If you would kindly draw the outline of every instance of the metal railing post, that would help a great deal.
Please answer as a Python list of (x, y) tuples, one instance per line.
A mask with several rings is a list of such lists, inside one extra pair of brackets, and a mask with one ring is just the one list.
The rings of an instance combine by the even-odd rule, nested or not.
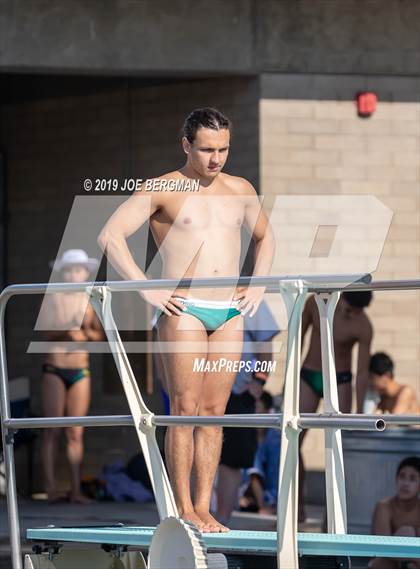
[[(342, 534), (347, 533), (347, 515), (345, 481), (344, 465), (341, 430), (337, 428), (326, 428), (324, 432), (325, 444), (325, 469), (327, 513), (328, 532)], [(336, 372), (334, 352), (333, 329), (333, 322), (335, 310), (340, 296), (339, 292), (327, 293), (316, 294), (315, 298), (319, 313), (320, 321), (321, 350), (323, 385), (323, 409), (325, 413), (339, 413), (338, 389), (336, 379)]]
[(1, 426), (6, 482), (6, 490), (8, 517), (10, 537), (12, 565), (13, 569), (22, 569), (22, 560), (17, 495), (15, 468), (14, 461), (13, 430), (8, 428), (4, 425), (4, 421), (10, 420), (10, 405), (5, 341), (4, 326), (4, 318), (8, 295), (0, 295), (0, 398)]
[(299, 425), (300, 362), (301, 346), (301, 318), (307, 292), (303, 285), (302, 281), (297, 281), (295, 291), (280, 288), (286, 305), (288, 317), (288, 332), (286, 366), (283, 405), (283, 418), (281, 426), (281, 438), (278, 487), (277, 512), (278, 567), (287, 567), (291, 569), (298, 569), (298, 545), (297, 541), (298, 521), (299, 437), (301, 429)]

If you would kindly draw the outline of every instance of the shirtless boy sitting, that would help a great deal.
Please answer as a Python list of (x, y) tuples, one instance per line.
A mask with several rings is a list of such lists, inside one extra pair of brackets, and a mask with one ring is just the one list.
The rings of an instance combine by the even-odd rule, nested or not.
[[(404, 459), (398, 466), (396, 478), (396, 495), (380, 501), (376, 506), (373, 517), (372, 532), (375, 535), (415, 537), (420, 535), (420, 457), (414, 456)], [(402, 561), (385, 558), (377, 558), (370, 562), (369, 569), (420, 569), (420, 559)]]
[(378, 352), (373, 355), (370, 361), (369, 371), (370, 373), (370, 382), (373, 390), (377, 392), (380, 398), (377, 408), (377, 412), (395, 414), (406, 414), (413, 415), (420, 414), (420, 405), (415, 390), (410, 386), (397, 382), (394, 378), (394, 362), (386, 353)]

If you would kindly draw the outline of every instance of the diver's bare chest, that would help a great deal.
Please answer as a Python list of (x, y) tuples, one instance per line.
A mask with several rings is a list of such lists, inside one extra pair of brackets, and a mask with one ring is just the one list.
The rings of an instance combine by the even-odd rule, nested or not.
[[(345, 320), (336, 313), (333, 324), (333, 334), (334, 342), (335, 346), (352, 346), (357, 340), (357, 336), (358, 332), (357, 328), (347, 321)], [(319, 317), (317, 314), (317, 318), (314, 325), (314, 330), (318, 339), (320, 340), (320, 326)]]
[(198, 194), (169, 200), (161, 212), (163, 216), (169, 224), (183, 230), (216, 227), (230, 229), (239, 229), (243, 222), (245, 209), (243, 204), (237, 196), (231, 195), (214, 195)]

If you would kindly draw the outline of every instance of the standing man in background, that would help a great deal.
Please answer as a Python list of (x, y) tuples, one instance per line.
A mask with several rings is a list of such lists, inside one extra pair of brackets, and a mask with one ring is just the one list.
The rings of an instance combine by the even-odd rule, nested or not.
[[(369, 379), (370, 348), (373, 335), (373, 328), (370, 320), (365, 311), (372, 299), (372, 293), (367, 291), (343, 292), (337, 304), (334, 317), (333, 328), (334, 351), (339, 403), (339, 410), (344, 413), (350, 413), (352, 405), (352, 383), (353, 377), (351, 369), (353, 347), (358, 344), (358, 357), (356, 377), (356, 389), (357, 413), (363, 413), (363, 405)], [(314, 295), (307, 300), (302, 317), (302, 346), (307, 332), (311, 329), (311, 334), (309, 346), (301, 371), (300, 394), (300, 413), (315, 413), (323, 396), (323, 384), (321, 350), (321, 341), (319, 313)], [(305, 518), (303, 491), (305, 469), (301, 453), (300, 452), (299, 469), (299, 521), (303, 522)], [(307, 430), (303, 430), (300, 437), (300, 447), (302, 446)]]

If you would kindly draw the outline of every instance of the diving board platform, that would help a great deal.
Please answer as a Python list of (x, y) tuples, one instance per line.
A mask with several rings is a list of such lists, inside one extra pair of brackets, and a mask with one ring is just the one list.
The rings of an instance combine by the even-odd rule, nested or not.
[[(308, 533), (298, 533), (298, 547), (299, 555), (309, 555), (365, 557), (420, 558), (420, 538), (384, 536)], [(42, 542), (70, 542), (133, 546), (143, 549), (149, 548), (156, 528), (134, 526), (116, 525), (114, 526), (55, 527), (32, 528), (27, 530), (26, 534), (27, 540)], [(233, 530), (227, 533), (202, 534), (202, 539), (209, 552), (250, 554), (255, 555), (277, 555), (277, 533), (264, 531), (243, 531)]]

